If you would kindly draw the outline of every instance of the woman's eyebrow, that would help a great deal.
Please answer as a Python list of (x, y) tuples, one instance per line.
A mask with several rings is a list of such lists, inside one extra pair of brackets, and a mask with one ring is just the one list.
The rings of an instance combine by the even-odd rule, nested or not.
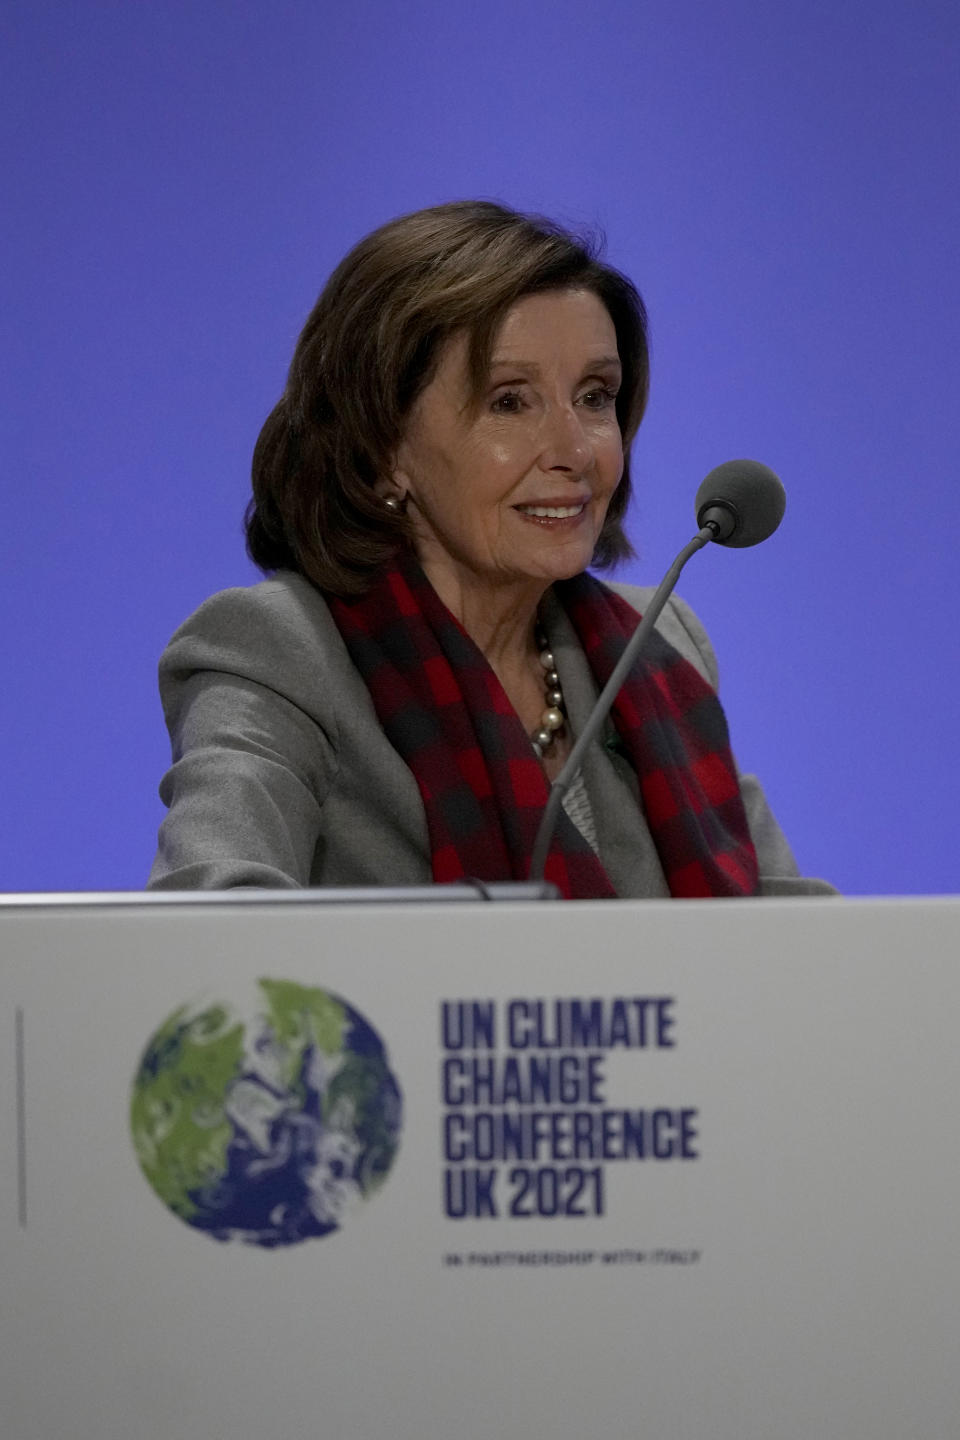
[[(492, 360), (490, 366), (491, 371), (501, 368), (522, 370), (534, 377), (539, 377), (542, 373), (540, 365), (536, 362), (506, 357), (497, 357)], [(613, 368), (620, 369), (621, 363), (618, 355), (608, 356), (604, 355), (590, 360), (583, 366), (583, 373), (588, 374), (596, 370)]]

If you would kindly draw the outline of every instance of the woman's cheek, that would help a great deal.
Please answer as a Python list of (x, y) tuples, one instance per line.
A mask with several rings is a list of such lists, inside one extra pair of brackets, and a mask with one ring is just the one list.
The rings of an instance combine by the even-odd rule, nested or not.
[(502, 471), (510, 469), (516, 462), (519, 448), (516, 441), (498, 440), (488, 449), (487, 454), (491, 465)]

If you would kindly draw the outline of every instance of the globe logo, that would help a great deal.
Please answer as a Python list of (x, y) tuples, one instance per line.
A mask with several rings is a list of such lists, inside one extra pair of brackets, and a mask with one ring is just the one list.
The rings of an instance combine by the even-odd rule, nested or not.
[(183, 1221), (220, 1241), (237, 1240), (265, 1247), (284, 1246), (335, 1232), (385, 1181), (397, 1152), (402, 1115), (402, 1099), (381, 1039), (367, 1020), (345, 1001), (321, 989), (275, 979), (259, 979), (247, 1005), (209, 1000), (181, 1007), (167, 1019), (147, 1044), (134, 1082), (130, 1114), (133, 1142), (144, 1175), (163, 1203)]

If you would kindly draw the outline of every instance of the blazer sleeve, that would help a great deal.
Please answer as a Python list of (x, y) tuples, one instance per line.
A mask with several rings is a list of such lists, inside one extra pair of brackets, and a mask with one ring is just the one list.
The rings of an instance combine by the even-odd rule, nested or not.
[(160, 661), (160, 689), (174, 759), (159, 788), (168, 813), (159, 830), (158, 851), (147, 886), (156, 889), (215, 889), (242, 886), (294, 888), (307, 885), (320, 830), (322, 804), (337, 766), (336, 712), (332, 705), (327, 716), (309, 713), (297, 677), (316, 672), (316, 657), (288, 592), (266, 585), (247, 590), (231, 590), (212, 597), (175, 634)]

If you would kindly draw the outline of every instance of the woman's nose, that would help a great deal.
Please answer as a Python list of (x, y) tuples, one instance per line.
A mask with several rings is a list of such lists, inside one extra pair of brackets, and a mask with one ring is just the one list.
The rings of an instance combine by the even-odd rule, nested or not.
[(539, 463), (543, 470), (557, 469), (581, 473), (589, 468), (593, 458), (593, 448), (583, 426), (580, 415), (571, 406), (556, 406), (550, 408), (544, 417), (542, 435), (542, 446)]

